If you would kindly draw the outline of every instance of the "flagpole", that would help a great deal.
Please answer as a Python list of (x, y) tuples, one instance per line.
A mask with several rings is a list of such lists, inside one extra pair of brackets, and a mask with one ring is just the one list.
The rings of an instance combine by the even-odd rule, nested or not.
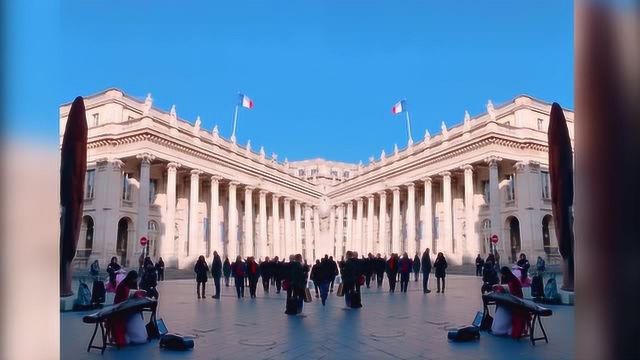
[(238, 104), (236, 104), (234, 114), (233, 124), (233, 128), (231, 136), (231, 141), (235, 143), (236, 141), (236, 137), (235, 137), (237, 121), (238, 109)]
[(409, 145), (413, 144), (413, 139), (412, 139), (410, 121), (409, 113), (410, 112), (406, 111), (407, 128), (408, 134), (408, 143)]

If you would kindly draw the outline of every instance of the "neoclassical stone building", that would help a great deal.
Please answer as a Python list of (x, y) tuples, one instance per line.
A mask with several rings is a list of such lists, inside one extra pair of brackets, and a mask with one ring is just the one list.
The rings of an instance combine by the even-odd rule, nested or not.
[[(84, 216), (77, 257), (79, 267), (96, 258), (103, 264), (116, 255), (124, 265), (135, 266), (142, 249), (138, 239), (144, 235), (151, 240), (147, 250), (154, 259), (161, 256), (169, 266), (189, 267), (200, 254), (210, 259), (214, 250), (231, 258), (253, 255), (259, 258), (301, 253), (309, 262), (326, 254), (339, 258), (348, 250), (386, 254), (393, 252), (414, 254), (428, 247), (434, 252), (443, 252), (453, 264), (472, 262), (478, 252), (485, 255), (490, 251), (490, 236), (495, 233), (499, 238), (497, 249), (504, 260), (524, 251), (530, 258), (555, 256), (557, 249), (551, 212), (547, 135), (550, 104), (524, 95), (496, 107), (489, 101), (486, 113), (472, 117), (465, 112), (463, 123), (447, 128), (443, 122), (441, 133), (431, 136), (427, 132), (423, 139), (363, 164), (351, 164), (320, 159), (290, 162), (223, 138), (216, 130), (201, 129), (199, 118), (193, 124), (177, 116), (175, 106), (168, 112), (153, 107), (152, 98), (138, 99), (115, 88), (85, 97), (88, 126), (88, 170), (86, 178)], [(64, 129), (70, 106), (69, 102), (60, 106), (60, 129)], [(566, 110), (570, 133), (573, 139), (573, 112)]]

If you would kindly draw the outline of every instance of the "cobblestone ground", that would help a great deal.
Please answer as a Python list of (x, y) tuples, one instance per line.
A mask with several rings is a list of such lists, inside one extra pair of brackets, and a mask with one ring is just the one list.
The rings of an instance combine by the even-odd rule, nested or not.
[(237, 300), (234, 287), (223, 287), (221, 300), (211, 299), (213, 282), (208, 282), (208, 299), (197, 300), (194, 280), (168, 280), (159, 285), (160, 299), (158, 316), (164, 319), (170, 331), (195, 336), (195, 349), (187, 352), (160, 350), (157, 339), (143, 345), (130, 346), (122, 349), (108, 348), (102, 356), (99, 351), (85, 352), (93, 327), (82, 323), (83, 312), (61, 312), (61, 359), (289, 359), (294, 358), (317, 359), (515, 359), (573, 359), (575, 334), (574, 306), (551, 306), (554, 316), (542, 319), (551, 342), (538, 342), (533, 347), (528, 339), (514, 340), (482, 333), (480, 341), (468, 343), (452, 343), (447, 340), (447, 330), (456, 326), (469, 324), (482, 305), (479, 291), (481, 280), (473, 276), (451, 275), (447, 277), (447, 294), (436, 294), (434, 280), (431, 285), (433, 292), (426, 295), (421, 292), (421, 282), (410, 281), (408, 293), (388, 293), (386, 281), (382, 289), (363, 289), (363, 308), (358, 310), (346, 309), (343, 298), (331, 293), (325, 308), (315, 296), (312, 303), (304, 305), (303, 315), (289, 316), (284, 314), (285, 294), (265, 293), (259, 288), (257, 299), (246, 298)]

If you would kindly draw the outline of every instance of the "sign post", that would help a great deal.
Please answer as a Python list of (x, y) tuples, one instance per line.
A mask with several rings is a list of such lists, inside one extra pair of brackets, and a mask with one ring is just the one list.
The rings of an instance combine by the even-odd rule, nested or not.
[(140, 244), (143, 248), (143, 254), (144, 254), (146, 249), (147, 253), (144, 255), (145, 257), (148, 256), (148, 246), (147, 248), (148, 243), (149, 243), (147, 238), (144, 236), (142, 236), (139, 241), (140, 241)]
[(492, 247), (493, 249), (492, 253), (495, 254), (496, 246), (499, 240), (498, 236), (495, 234), (493, 234), (490, 239), (490, 240), (493, 245)]

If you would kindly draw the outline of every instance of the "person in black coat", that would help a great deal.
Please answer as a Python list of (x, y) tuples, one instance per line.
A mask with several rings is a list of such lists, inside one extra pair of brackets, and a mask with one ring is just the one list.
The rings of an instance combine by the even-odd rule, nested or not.
[(155, 266), (150, 258), (151, 257), (146, 257), (143, 264), (143, 270), (140, 281), (139, 288), (146, 291), (148, 297), (155, 298), (157, 301), (159, 294), (156, 288), (157, 286), (157, 275)]
[(225, 257), (225, 260), (223, 264), (223, 275), (225, 279), (225, 286), (228, 287), (229, 285), (229, 281), (231, 274), (231, 265), (229, 261), (228, 257)]
[(331, 274), (332, 274), (331, 278), (330, 287), (330, 292), (333, 292), (335, 278), (340, 274), (339, 271), (337, 262), (333, 259), (333, 255), (329, 257), (330, 267), (332, 270)]
[(481, 288), (481, 293), (492, 291), (493, 285), (498, 284), (499, 280), (498, 274), (495, 268), (495, 258), (493, 254), (489, 254), (483, 266), (483, 277), (482, 275), (483, 284)]
[[(194, 271), (196, 275), (197, 291), (198, 299), (204, 299), (206, 295), (205, 294), (206, 284), (208, 277), (209, 268), (205, 260), (204, 256), (200, 255), (194, 267)], [(202, 286), (202, 292), (199, 290)]]
[(407, 252), (404, 252), (403, 256), (399, 262), (399, 268), (401, 275), (401, 283), (400, 281), (401, 288), (401, 292), (407, 293), (408, 284), (412, 270), (412, 260), (408, 256)]
[(245, 288), (246, 267), (241, 257), (242, 256), (237, 256), (235, 262), (231, 266), (231, 271), (233, 275), (234, 279), (234, 283), (238, 299), (244, 298)]
[(386, 264), (386, 260), (382, 258), (380, 253), (377, 253), (377, 255), (374, 262), (374, 266), (377, 278), (377, 286), (378, 288), (382, 287), (382, 286), (384, 275)]
[(270, 265), (271, 266), (271, 270), (272, 276), (274, 280), (276, 289), (276, 294), (279, 294), (281, 290), (282, 282), (282, 264), (279, 260), (278, 256), (275, 256)]
[(265, 257), (265, 260), (259, 264), (260, 270), (260, 275), (262, 279), (263, 288), (265, 293), (269, 293), (270, 281), (273, 275), (272, 274), (272, 264), (269, 258), (270, 257)]
[(320, 292), (320, 296), (323, 306), (325, 306), (328, 295), (329, 289), (329, 285), (334, 276), (333, 274), (334, 272), (333, 266), (329, 260), (328, 256), (325, 256), (319, 264), (314, 276), (315, 280), (318, 284)]
[(109, 281), (113, 286), (115, 289), (116, 285), (116, 275), (117, 271), (121, 269), (121, 267), (117, 262), (117, 257), (113, 256), (115, 257), (112, 257), (109, 264), (108, 265), (106, 270), (109, 276)]
[(212, 277), (214, 281), (215, 289), (215, 294), (211, 297), (215, 299), (220, 299), (220, 279), (222, 275), (222, 267), (223, 267), (221, 259), (217, 251), (213, 251), (213, 260), (211, 264), (211, 269)]
[(430, 293), (431, 291), (429, 288), (428, 283), (429, 277), (432, 267), (430, 257), (430, 250), (428, 247), (424, 252), (421, 259), (421, 266), (423, 277), (423, 293)]
[(478, 254), (475, 260), (476, 270), (476, 276), (482, 276), (482, 272), (484, 264), (484, 260), (482, 258), (480, 254)]
[(394, 292), (397, 279), (398, 269), (399, 263), (398, 254), (392, 253), (386, 265), (386, 270), (389, 282), (390, 292)]
[(289, 256), (289, 260), (290, 261), (286, 262), (283, 261), (282, 267), (283, 281), (287, 281), (285, 282), (289, 285), (288, 286), (286, 290), (287, 294), (287, 298), (291, 298), (293, 294), (293, 288), (291, 284), (291, 267), (293, 262), (295, 262), (295, 258), (294, 254)]
[[(445, 293), (445, 279), (447, 264), (447, 262), (442, 252), (439, 252), (433, 266), (435, 269), (435, 274), (437, 281), (437, 293)], [(442, 282), (442, 288), (440, 283)]]
[(414, 281), (417, 282), (419, 278), (419, 274), (421, 266), (421, 260), (417, 251), (416, 254), (413, 260), (413, 267), (414, 277)]
[(309, 279), (313, 282), (315, 290), (316, 296), (317, 299), (319, 296), (319, 279), (317, 279), (317, 272), (319, 271), (320, 261), (321, 260), (316, 260), (316, 263), (312, 266)]
[(344, 265), (344, 269), (342, 273), (343, 287), (344, 291), (345, 303), (347, 307), (352, 307), (351, 299), (353, 295), (357, 292), (356, 287), (357, 280), (358, 276), (358, 260), (354, 252), (347, 251), (346, 256), (346, 260)]
[(164, 281), (164, 274), (165, 264), (161, 256), (159, 258), (158, 262), (156, 262), (155, 266), (158, 278), (158, 281)]
[(260, 275), (260, 268), (254, 257), (248, 257), (246, 265), (247, 272), (247, 276), (249, 280), (249, 284), (250, 296), (252, 298), (256, 298), (256, 293), (257, 285)]
[(374, 269), (375, 263), (375, 259), (372, 253), (369, 253), (367, 257), (364, 261), (365, 269), (365, 279), (366, 287), (370, 289), (370, 282), (373, 275), (375, 274)]
[(521, 272), (521, 276), (519, 280), (522, 282), (528, 277), (528, 271), (530, 267), (530, 264), (524, 253), (521, 253), (519, 259), (516, 264), (516, 265), (520, 267)]

